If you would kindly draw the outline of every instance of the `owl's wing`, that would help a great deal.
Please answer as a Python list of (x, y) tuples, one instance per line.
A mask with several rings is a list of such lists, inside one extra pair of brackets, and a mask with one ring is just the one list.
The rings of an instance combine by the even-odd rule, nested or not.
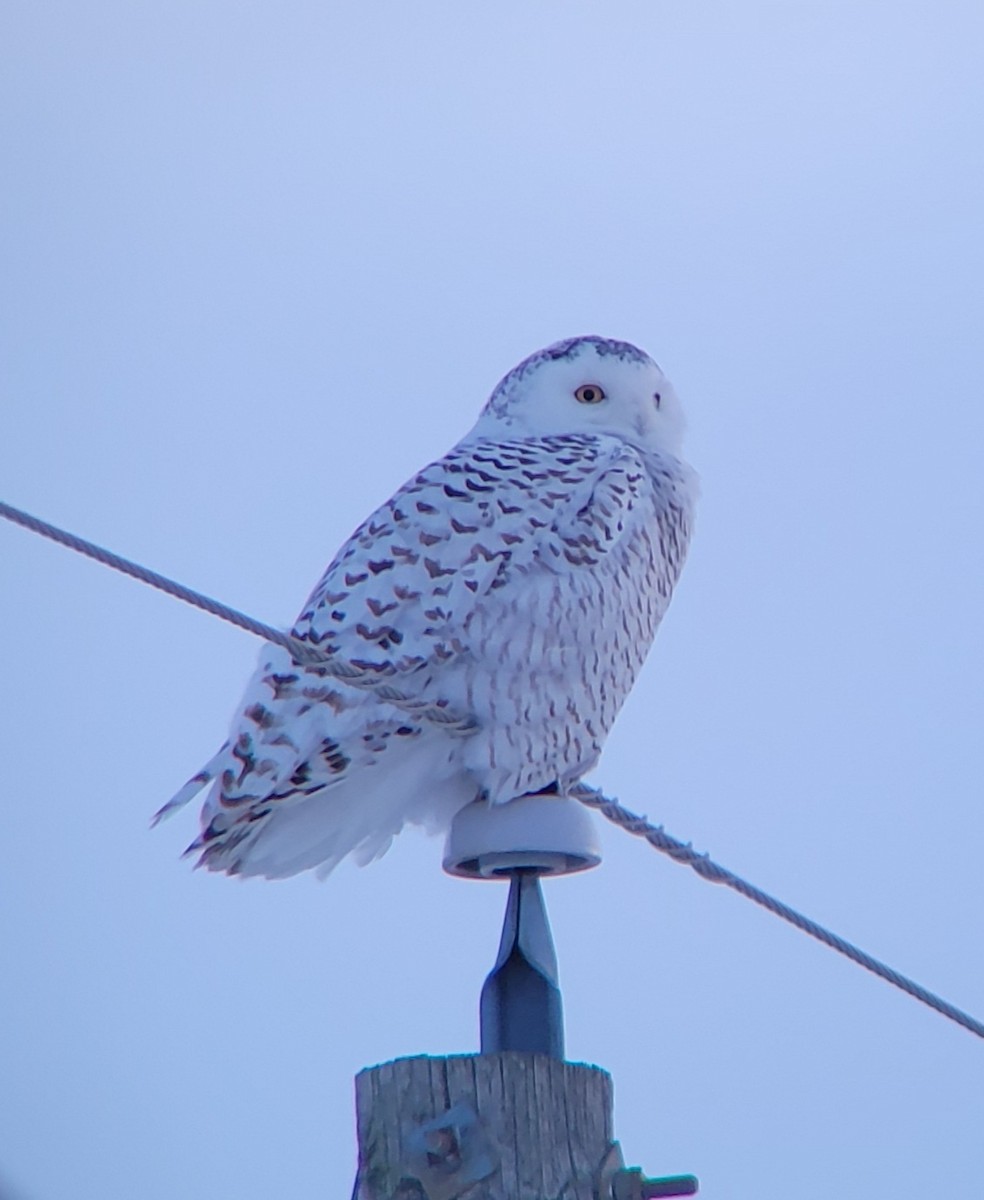
[[(354, 532), (316, 585), (292, 632), (325, 653), (366, 668), (395, 668), (401, 692), (446, 703), (449, 677), (470, 653), (469, 623), (477, 608), (494, 615), (500, 596), (515, 620), (515, 602), (528, 574), (587, 571), (618, 543), (649, 482), (638, 453), (617, 438), (576, 435), (506, 441), (468, 440), (412, 478)], [(250, 685), (226, 745), (160, 812), (161, 817), (184, 805), (206, 784), (215, 781), (205, 832), (192, 849), (198, 850), (221, 838), (228, 845), (232, 825), (246, 838), (250, 822), (265, 817), (270, 807), (340, 783), (364, 761), (375, 761), (381, 738), (414, 736), (420, 726), (368, 692), (292, 663), (284, 650), (268, 648)]]
[(557, 437), (463, 444), (410, 480), (354, 533), (314, 589), (294, 628), (294, 636), (359, 663), (407, 670), (417, 664), (440, 664), (467, 650), (467, 615), (478, 602), (511, 585), (519, 574), (538, 568), (561, 572), (592, 566), (620, 540), (631, 512), (651, 484), (636, 450), (612, 437)]
[(542, 564), (557, 572), (594, 566), (620, 542), (632, 515), (642, 499), (652, 493), (650, 478), (637, 452), (626, 443), (617, 443), (598, 455), (592, 471), (565, 496), (551, 524), (534, 541), (534, 553)]

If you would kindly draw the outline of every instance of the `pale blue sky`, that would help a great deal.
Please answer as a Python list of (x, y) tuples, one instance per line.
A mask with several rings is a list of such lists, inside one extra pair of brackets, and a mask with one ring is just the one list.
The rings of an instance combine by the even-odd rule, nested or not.
[[(0, 495), (273, 622), (289, 622), (339, 542), (400, 481), (459, 437), (500, 375), (526, 353), (556, 338), (590, 331), (637, 341), (662, 363), (689, 407), (689, 454), (704, 480), (697, 538), (677, 598), (594, 779), (684, 838), (979, 1016), (984, 1015), (981, 613), (984, 609), (981, 342), (984, 313), (984, 11), (976, 0), (566, 3), (474, 5), (9, 0), (0, 19), (3, 158)], [(341, 868), (328, 883), (245, 884), (192, 872), (176, 856), (193, 834), (191, 815), (149, 834), (148, 817), (218, 744), (258, 649), (251, 638), (8, 526), (0, 529), (3, 767), (0, 872), (0, 1195), (5, 1200), (174, 1200), (348, 1197), (355, 1165), (351, 1078), (359, 1068), (397, 1055), (475, 1050), (478, 989), (495, 956), (504, 890), (443, 877), (439, 843), (410, 834), (371, 869)], [(606, 829), (603, 867), (547, 887), (565, 995), (569, 1053), (614, 1073), (617, 1131), (628, 1158), (653, 1173), (696, 1172), (707, 1200), (978, 1195), (984, 1166), (984, 1044), (736, 897)]]

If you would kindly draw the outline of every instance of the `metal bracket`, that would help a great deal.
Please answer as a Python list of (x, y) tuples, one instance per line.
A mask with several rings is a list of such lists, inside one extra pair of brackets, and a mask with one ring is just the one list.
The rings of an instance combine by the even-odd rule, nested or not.
[(483, 987), (480, 1002), (481, 1052), (487, 1054), (514, 1051), (525, 1053), (542, 1053), (559, 1060), (564, 1058), (562, 1000), (557, 978), (557, 962), (538, 872), (528, 869), (511, 870), (510, 889), (497, 960)]
[(466, 1192), (476, 1183), (491, 1176), (499, 1166), (499, 1158), (486, 1136), (477, 1115), (469, 1106), (459, 1103), (444, 1113), (421, 1125), (405, 1137), (403, 1175), (390, 1200), (454, 1200)]

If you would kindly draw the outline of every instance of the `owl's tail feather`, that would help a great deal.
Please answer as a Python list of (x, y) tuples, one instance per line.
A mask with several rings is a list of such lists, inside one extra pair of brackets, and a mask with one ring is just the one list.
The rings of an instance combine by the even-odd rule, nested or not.
[(223, 766), (230, 743), (226, 742), (216, 754), (207, 762), (203, 768), (192, 777), (154, 815), (151, 822), (152, 828), (184, 807), (208, 784), (212, 781)]

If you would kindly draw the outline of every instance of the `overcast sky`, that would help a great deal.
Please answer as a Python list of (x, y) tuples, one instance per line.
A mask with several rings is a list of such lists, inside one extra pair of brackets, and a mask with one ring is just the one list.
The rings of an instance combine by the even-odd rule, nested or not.
[[(0, 496), (276, 623), (289, 623), (336, 547), (373, 505), (464, 433), (497, 378), (534, 348), (587, 331), (637, 341), (657, 358), (684, 397), (703, 495), (691, 558), (654, 650), (593, 778), (623, 801), (968, 1010), (984, 1017), (982, 418), (984, 12), (978, 0), (804, 0), (357, 4), (213, 0), (7, 0), (0, 22), (2, 264)], [(391, 1056), (476, 1050), (478, 989), (495, 956), (505, 889), (443, 877), (439, 842), (409, 833), (374, 867), (269, 885), (195, 873), (177, 857), (195, 830), (190, 812), (150, 834), (148, 817), (217, 747), (259, 648), (250, 636), (5, 524), (1, 529), (0, 1194), (4, 1200), (347, 1198), (355, 1169), (352, 1075)], [(623, 1151), (652, 1174), (696, 1172), (707, 1200), (978, 1195), (984, 1170), (984, 1043), (766, 914), (612, 830), (600, 870), (547, 885), (566, 1005), (568, 1055), (612, 1071)]]

